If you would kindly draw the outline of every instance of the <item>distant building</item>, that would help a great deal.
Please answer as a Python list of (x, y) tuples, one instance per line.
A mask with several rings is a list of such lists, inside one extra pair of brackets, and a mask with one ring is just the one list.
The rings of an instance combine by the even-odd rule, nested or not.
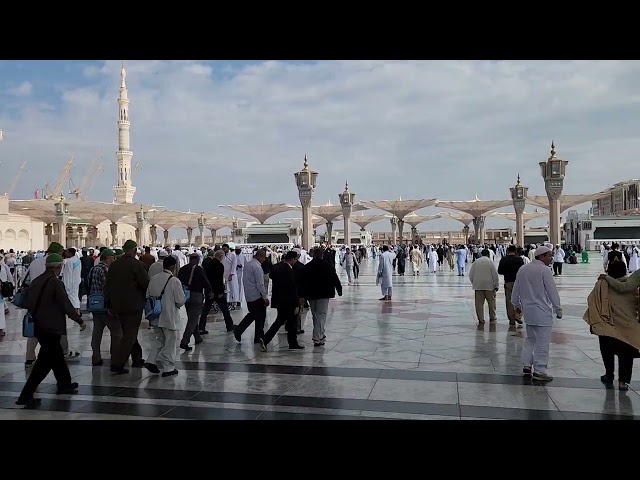
[(612, 187), (610, 195), (593, 201), (592, 204), (592, 216), (594, 217), (619, 214), (624, 211), (640, 207), (640, 179), (632, 179), (617, 183)]

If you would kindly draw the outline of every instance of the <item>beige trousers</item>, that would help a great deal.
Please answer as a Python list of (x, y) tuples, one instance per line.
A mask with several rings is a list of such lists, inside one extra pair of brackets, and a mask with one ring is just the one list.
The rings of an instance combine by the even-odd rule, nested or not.
[(516, 320), (520, 320), (521, 316), (515, 312), (515, 310), (511, 300), (514, 282), (504, 282), (505, 300), (508, 320), (511, 322), (515, 322)]
[(485, 299), (488, 304), (490, 321), (492, 322), (496, 321), (496, 294), (495, 290), (475, 290), (475, 306), (477, 317), (479, 322), (484, 322), (484, 305)]

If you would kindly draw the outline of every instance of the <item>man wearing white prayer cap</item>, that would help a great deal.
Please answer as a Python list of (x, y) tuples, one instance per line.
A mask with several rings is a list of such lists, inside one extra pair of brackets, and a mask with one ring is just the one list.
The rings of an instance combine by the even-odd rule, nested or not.
[(525, 376), (533, 375), (533, 379), (541, 381), (549, 381), (554, 378), (546, 373), (547, 368), (554, 313), (557, 319), (562, 318), (562, 311), (560, 299), (550, 266), (553, 259), (552, 250), (546, 246), (540, 246), (535, 251), (535, 260), (521, 267), (517, 274), (512, 293), (512, 303), (516, 311), (523, 314), (526, 326), (527, 336), (522, 354), (523, 372)]

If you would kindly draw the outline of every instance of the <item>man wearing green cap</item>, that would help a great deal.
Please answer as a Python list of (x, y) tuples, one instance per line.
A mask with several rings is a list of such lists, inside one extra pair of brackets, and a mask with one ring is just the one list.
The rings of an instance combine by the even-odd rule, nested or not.
[(110, 315), (118, 321), (122, 329), (122, 337), (118, 345), (114, 349), (111, 362), (111, 371), (118, 374), (124, 374), (130, 372), (125, 367), (128, 357), (132, 356), (132, 367), (141, 368), (145, 365), (142, 356), (142, 350), (137, 340), (138, 331), (142, 320), (147, 288), (150, 280), (149, 275), (144, 266), (136, 257), (137, 251), (137, 244), (132, 240), (127, 240), (123, 246), (124, 254), (112, 264), (109, 268), (105, 285), (105, 303)]
[(64, 352), (61, 343), (61, 336), (66, 334), (66, 315), (79, 324), (82, 331), (87, 327), (81, 316), (71, 303), (63, 284), (58, 278), (62, 271), (63, 263), (63, 257), (56, 253), (50, 253), (46, 258), (46, 271), (32, 281), (26, 307), (34, 320), (35, 334), (41, 346), (37, 361), (16, 403), (28, 407), (34, 407), (39, 405), (40, 401), (33, 396), (37, 388), (52, 370), (56, 379), (59, 394), (66, 394), (77, 393), (78, 383), (71, 383), (71, 376), (65, 360)]
[[(64, 247), (60, 244), (56, 242), (51, 242), (47, 250), (45, 256), (34, 259), (31, 263), (29, 268), (25, 275), (25, 283), (30, 285), (35, 279), (44, 274), (47, 269), (46, 263), (48, 255), (55, 254), (62, 256), (64, 253)], [(33, 366), (36, 359), (36, 348), (38, 344), (38, 339), (35, 337), (28, 339), (27, 343), (26, 354), (25, 367), (29, 368)], [(61, 340), (65, 358), (72, 359), (79, 357), (79, 352), (69, 349), (68, 343), (66, 335), (62, 335)]]

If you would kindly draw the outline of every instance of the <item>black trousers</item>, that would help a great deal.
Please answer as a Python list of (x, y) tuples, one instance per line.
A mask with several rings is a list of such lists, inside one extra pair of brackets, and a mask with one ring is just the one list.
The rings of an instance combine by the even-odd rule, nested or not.
[(562, 275), (563, 262), (554, 262), (553, 265), (553, 270), (555, 275)]
[(239, 335), (242, 335), (247, 328), (254, 322), (255, 330), (255, 337), (254, 341), (264, 337), (264, 329), (267, 313), (265, 304), (263, 299), (261, 298), (251, 302), (247, 302), (247, 306), (248, 312), (236, 328)]
[(234, 328), (233, 320), (230, 313), (227, 302), (225, 293), (221, 297), (215, 296), (215, 298), (206, 298), (205, 301), (200, 318), (199, 325), (199, 331), (203, 331), (206, 330), (207, 318), (213, 306), (214, 302), (219, 306), (220, 310), (223, 314), (224, 319), (227, 330)]
[(298, 344), (297, 339), (297, 329), (295, 311), (295, 307), (287, 307), (283, 308), (277, 308), (277, 318), (266, 333), (264, 335), (263, 339), (265, 344), (270, 343), (273, 338), (277, 333), (280, 328), (284, 325), (286, 325), (287, 334), (287, 338), (289, 346), (294, 346)]
[(605, 368), (605, 375), (612, 379), (615, 377), (615, 362), (614, 357), (618, 355), (618, 365), (619, 373), (618, 377), (621, 382), (627, 383), (631, 383), (634, 357), (638, 354), (638, 350), (631, 346), (615, 338), (602, 336), (598, 336), (601, 354)]
[[(357, 262), (354, 262), (353, 269), (354, 274), (354, 278), (358, 279), (359, 273), (360, 268)], [(306, 309), (306, 306), (305, 307)]]
[(204, 296), (202, 292), (197, 292), (191, 291), (190, 300), (185, 304), (188, 320), (180, 344), (180, 348), (187, 347), (192, 336), (198, 344), (202, 341), (199, 331), (199, 324), (203, 307)]
[(48, 375), (52, 369), (59, 389), (64, 388), (71, 384), (71, 377), (61, 344), (61, 335), (48, 333), (38, 332), (37, 337), (40, 347), (38, 356), (32, 371), (20, 395), (19, 401), (26, 401), (32, 398), (37, 388)]

